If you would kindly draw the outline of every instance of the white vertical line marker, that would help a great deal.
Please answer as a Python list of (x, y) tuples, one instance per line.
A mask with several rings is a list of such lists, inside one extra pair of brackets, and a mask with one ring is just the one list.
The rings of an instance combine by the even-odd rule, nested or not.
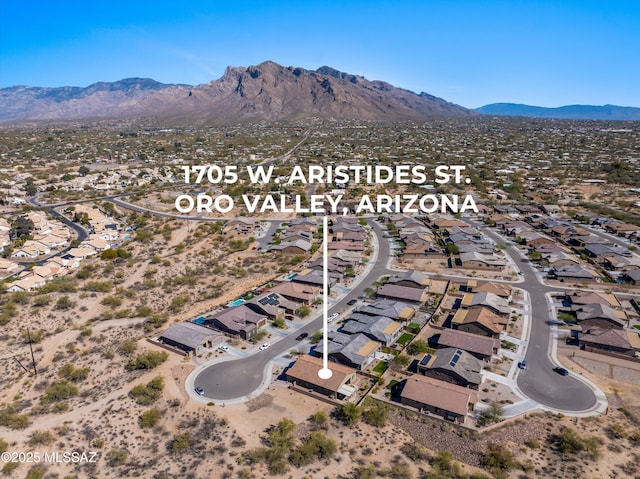
[(323, 367), (318, 372), (318, 376), (322, 379), (328, 379), (332, 376), (332, 372), (328, 366), (328, 218), (325, 214), (323, 218), (323, 340)]

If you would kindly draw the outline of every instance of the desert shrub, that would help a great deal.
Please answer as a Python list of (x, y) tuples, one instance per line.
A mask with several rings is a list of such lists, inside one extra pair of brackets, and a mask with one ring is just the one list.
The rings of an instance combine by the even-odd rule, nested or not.
[(31, 420), (28, 414), (21, 414), (19, 411), (19, 404), (13, 404), (12, 405), (8, 405), (1, 409), (0, 410), (0, 426), (7, 427), (11, 429), (23, 429), (27, 427), (31, 424)]
[(140, 427), (145, 428), (154, 427), (159, 421), (161, 417), (161, 412), (157, 409), (153, 408), (144, 412), (140, 416)]
[(133, 387), (129, 393), (129, 396), (133, 398), (139, 405), (151, 405), (161, 397), (162, 392), (164, 385), (164, 380), (162, 376), (158, 376), (152, 379), (148, 384), (139, 384)]
[(108, 293), (113, 289), (113, 285), (111, 281), (90, 281), (85, 284), (83, 288), (84, 291), (95, 292), (101, 292)]
[(85, 380), (88, 376), (90, 369), (89, 367), (82, 367), (84, 368), (77, 367), (72, 363), (68, 363), (59, 369), (59, 374), (61, 378), (76, 382)]
[(106, 462), (109, 467), (117, 467), (125, 465), (129, 454), (127, 450), (123, 449), (112, 449), (106, 453)]
[(149, 351), (133, 358), (126, 364), (125, 368), (129, 371), (139, 370), (144, 369), (152, 369), (164, 362), (168, 357), (168, 353), (164, 351)]
[(377, 427), (384, 427), (386, 423), (389, 413), (389, 409), (385, 404), (378, 403), (366, 409), (363, 413), (363, 420), (368, 424)]
[(25, 479), (41, 479), (45, 476), (46, 472), (46, 470), (45, 466), (39, 464), (34, 466), (30, 468), (25, 477)]
[(494, 475), (496, 479), (506, 478), (509, 471), (518, 465), (517, 464), (514, 453), (506, 447), (501, 445), (490, 444), (481, 459), (482, 464)]
[(187, 451), (191, 446), (192, 438), (190, 433), (184, 433), (175, 437), (171, 443), (171, 447), (170, 449), (172, 453), (177, 454), (181, 454)]
[(476, 424), (480, 427), (501, 421), (504, 413), (502, 405), (496, 401), (490, 403), (489, 407), (485, 410), (481, 412), (478, 420)]
[(66, 380), (62, 380), (50, 386), (45, 389), (45, 392), (42, 398), (42, 403), (51, 403), (65, 400), (77, 395), (79, 391), (78, 387), (74, 384)]
[(133, 339), (128, 339), (119, 344), (118, 348), (117, 348), (120, 353), (124, 355), (129, 355), (133, 353), (137, 348), (137, 341)]
[(327, 427), (328, 419), (326, 412), (322, 411), (318, 411), (311, 416), (309, 420), (314, 428), (325, 428)]
[(76, 304), (66, 295), (59, 298), (55, 305), (55, 309), (60, 310), (64, 310), (73, 308)]
[(557, 444), (561, 452), (567, 454), (575, 454), (580, 452), (584, 452), (593, 460), (597, 459), (601, 454), (599, 441), (596, 437), (590, 436), (581, 437), (573, 428), (564, 428), (560, 435), (556, 439)]
[(122, 299), (116, 296), (107, 296), (102, 299), (101, 304), (115, 309), (116, 308), (120, 307), (122, 305), (123, 301)]
[(45, 332), (41, 330), (37, 330), (33, 331), (29, 330), (30, 331), (22, 331), (22, 335), (23, 341), (27, 344), (31, 343), (34, 344), (38, 343), (45, 337)]
[(403, 454), (408, 458), (415, 462), (420, 462), (427, 461), (431, 459), (431, 457), (428, 452), (425, 448), (419, 445), (414, 442), (407, 442), (402, 445), (400, 449)]
[(336, 417), (340, 420), (346, 425), (351, 426), (355, 425), (362, 417), (362, 408), (352, 403), (345, 403), (339, 406), (338, 406), (335, 412)]
[(36, 430), (32, 433), (28, 442), (29, 445), (33, 446), (46, 445), (50, 444), (55, 441), (55, 436), (49, 431)]

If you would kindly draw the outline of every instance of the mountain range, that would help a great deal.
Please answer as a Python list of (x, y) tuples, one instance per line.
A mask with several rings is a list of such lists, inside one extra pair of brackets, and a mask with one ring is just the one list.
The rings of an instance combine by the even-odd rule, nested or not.
[(640, 120), (640, 108), (609, 105), (600, 106), (578, 105), (549, 108), (509, 103), (495, 103), (471, 110), (426, 93), (417, 94), (382, 81), (372, 81), (360, 76), (342, 72), (327, 66), (312, 70), (295, 67), (285, 67), (271, 61), (267, 61), (255, 66), (243, 67), (227, 67), (222, 77), (202, 85), (166, 84), (147, 78), (130, 78), (112, 82), (99, 82), (83, 88), (68, 86), (54, 88), (19, 86), (0, 89), (0, 122), (28, 120), (56, 120), (122, 118), (151, 118), (174, 123), (227, 123), (268, 120), (295, 120), (312, 117), (331, 119), (350, 119), (380, 121), (426, 120), (438, 117), (469, 116), (481, 114), (565, 119)]
[(425, 93), (417, 94), (382, 81), (371, 81), (361, 76), (341, 72), (326, 66), (313, 70), (282, 66), (268, 60), (256, 66), (242, 67), (227, 67), (222, 77), (205, 84), (194, 86), (187, 85), (165, 84), (147, 78), (130, 78), (111, 83), (103, 82), (93, 84), (85, 88), (77, 87), (49, 88), (18, 86), (0, 89), (0, 121), (146, 117), (181, 123), (213, 123), (270, 120), (293, 120), (309, 117), (387, 121), (422, 120), (437, 117), (463, 116), (476, 115), (473, 111)]
[(550, 108), (510, 103), (494, 103), (475, 109), (475, 111), (481, 114), (504, 116), (520, 116), (540, 118), (571, 119), (602, 120), (640, 120), (640, 108), (611, 105), (598, 106), (586, 105), (571, 105), (554, 108)]

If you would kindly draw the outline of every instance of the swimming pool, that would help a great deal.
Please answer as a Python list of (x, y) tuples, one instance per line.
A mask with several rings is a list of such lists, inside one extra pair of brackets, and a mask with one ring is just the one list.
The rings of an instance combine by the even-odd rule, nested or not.
[(228, 305), (226, 306), (230, 307), (239, 306), (245, 304), (246, 301), (243, 299), (238, 299), (228, 303)]

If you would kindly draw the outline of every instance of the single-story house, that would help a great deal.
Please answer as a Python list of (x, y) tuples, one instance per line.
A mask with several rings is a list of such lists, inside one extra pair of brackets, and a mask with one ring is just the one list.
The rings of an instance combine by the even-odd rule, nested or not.
[(481, 307), (482, 308), (464, 309), (458, 309), (452, 320), (452, 328), (459, 330), (483, 336), (497, 338), (506, 328), (508, 321), (507, 317), (494, 314), (489, 308)]
[(284, 254), (301, 255), (307, 253), (311, 249), (312, 243), (308, 241), (302, 240), (298, 240), (291, 242), (283, 242), (277, 245), (273, 245), (271, 248), (271, 251), (278, 252)]
[(631, 330), (621, 330), (609, 328), (595, 327), (589, 328), (582, 332), (577, 333), (579, 345), (582, 349), (591, 348), (626, 355), (633, 357), (640, 349), (640, 332)]
[(378, 299), (370, 304), (368, 304), (357, 309), (356, 312), (372, 316), (385, 316), (400, 322), (406, 322), (411, 320), (416, 314), (416, 308), (406, 303), (398, 301), (393, 301), (386, 299)]
[[(330, 360), (359, 370), (364, 370), (375, 358), (375, 353), (381, 349), (381, 343), (372, 340), (364, 334), (353, 334), (353, 335), (336, 332), (329, 332), (327, 344), (328, 356)], [(325, 350), (322, 341), (315, 347), (314, 354), (321, 356)]]
[(426, 410), (442, 416), (446, 419), (463, 424), (466, 415), (474, 409), (475, 404), (478, 400), (478, 393), (474, 390), (421, 375), (413, 375), (398, 385), (402, 388), (400, 394), (400, 403), (421, 410)]
[(511, 311), (508, 302), (504, 299), (490, 292), (483, 292), (479, 293), (465, 293), (460, 306), (464, 309), (472, 309), (482, 307), (490, 309), (494, 313), (500, 315), (509, 315)]
[(377, 297), (393, 300), (398, 300), (421, 304), (425, 302), (427, 298), (427, 294), (425, 290), (410, 287), (387, 283), (378, 288), (376, 293)]
[(549, 279), (556, 279), (560, 281), (580, 281), (595, 282), (599, 277), (598, 273), (591, 269), (586, 268), (582, 266), (561, 266), (557, 268), (553, 268), (548, 274)]
[(386, 346), (391, 345), (400, 335), (402, 331), (402, 324), (387, 317), (383, 316), (371, 316), (358, 313), (353, 313), (340, 329), (340, 331), (349, 334), (356, 334), (361, 333), (373, 340), (381, 343)]
[(340, 364), (331, 364), (332, 376), (327, 379), (321, 379), (317, 373), (323, 368), (323, 359), (307, 355), (299, 357), (294, 364), (285, 373), (288, 382), (305, 389), (310, 389), (318, 393), (332, 398), (343, 399), (350, 397), (357, 389), (353, 386), (356, 380), (356, 370)]
[(311, 304), (321, 293), (321, 288), (307, 284), (285, 281), (270, 289), (271, 291), (277, 293), (290, 300), (300, 304)]
[(583, 328), (595, 326), (605, 328), (621, 329), (626, 325), (627, 319), (626, 314), (622, 311), (617, 311), (608, 306), (597, 303), (595, 304), (572, 306), (572, 310), (575, 314), (579, 325)]
[(266, 316), (257, 313), (253, 311), (245, 305), (241, 305), (224, 309), (210, 317), (206, 318), (205, 323), (227, 333), (240, 336), (244, 340), (250, 339), (257, 334), (258, 330), (266, 324), (267, 320)]
[(470, 353), (477, 358), (484, 361), (489, 361), (492, 355), (497, 353), (500, 346), (500, 340), (497, 339), (452, 329), (443, 329), (438, 340), (438, 348), (446, 347), (450, 347), (462, 349)]
[(250, 309), (258, 314), (266, 316), (271, 319), (275, 319), (287, 314), (293, 314), (300, 304), (294, 302), (275, 292), (268, 292), (252, 299), (244, 304)]
[(413, 270), (391, 275), (388, 279), (388, 283), (401, 286), (419, 289), (424, 289), (429, 287), (431, 281), (425, 273), (418, 271)]
[(481, 293), (485, 292), (494, 294), (506, 300), (507, 302), (511, 300), (512, 289), (511, 285), (505, 283), (489, 282), (479, 282), (475, 279), (471, 279), (467, 281), (466, 288), (466, 292), (477, 293)]
[(469, 353), (463, 350), (456, 348), (444, 348), (439, 350), (434, 354), (426, 354), (418, 364), (418, 372), (426, 376), (430, 377), (461, 386), (477, 390), (482, 381), (481, 371), (483, 366), (480, 361)]
[(158, 338), (159, 342), (166, 344), (190, 354), (198, 354), (202, 353), (204, 349), (210, 349), (222, 343), (225, 337), (218, 332), (191, 322), (180, 322), (172, 325)]

